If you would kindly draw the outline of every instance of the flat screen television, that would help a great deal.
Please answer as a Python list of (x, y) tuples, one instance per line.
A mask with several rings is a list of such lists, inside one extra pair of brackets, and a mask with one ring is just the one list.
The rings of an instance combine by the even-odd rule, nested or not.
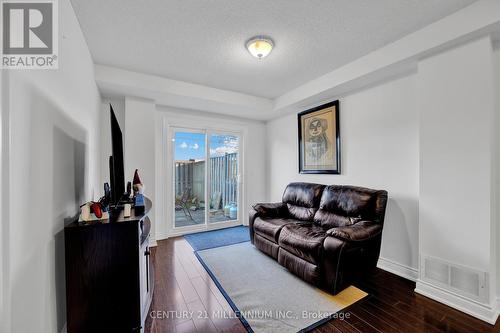
[(122, 133), (111, 103), (110, 105), (110, 119), (111, 129), (112, 151), (112, 155), (109, 160), (111, 191), (111, 204), (114, 206), (118, 205), (125, 192), (124, 166), (123, 153), (123, 140)]

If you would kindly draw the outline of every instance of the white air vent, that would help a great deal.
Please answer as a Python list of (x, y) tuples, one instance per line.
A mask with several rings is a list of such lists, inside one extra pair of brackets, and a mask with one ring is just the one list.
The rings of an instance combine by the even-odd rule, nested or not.
[(450, 286), (456, 289), (461, 290), (475, 296), (480, 297), (480, 289), (485, 287), (481, 280), (480, 273), (470, 271), (465, 271), (456, 267), (450, 267)]
[(425, 273), (426, 273), (425, 277), (432, 280), (437, 281), (441, 283), (448, 284), (449, 278), (449, 265), (430, 258), (425, 258)]
[(447, 262), (443, 260), (428, 256), (423, 256), (421, 264), (422, 272), (422, 278), (431, 283), (440, 286), (453, 292), (480, 302), (488, 303), (489, 299), (488, 288), (488, 273), (479, 271), (471, 268)]

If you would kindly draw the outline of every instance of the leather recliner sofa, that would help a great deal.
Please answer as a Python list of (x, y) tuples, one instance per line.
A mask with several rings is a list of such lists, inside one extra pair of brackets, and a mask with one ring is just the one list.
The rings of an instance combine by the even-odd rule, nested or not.
[(325, 185), (309, 183), (291, 183), (286, 188), (280, 203), (262, 203), (254, 205), (249, 214), (249, 225), (251, 242), (260, 250), (275, 259), (291, 272), (307, 282), (336, 294), (351, 284), (353, 280), (368, 272), (376, 266), (380, 251), (382, 232), (387, 201), (387, 191), (359, 187), (342, 185)]

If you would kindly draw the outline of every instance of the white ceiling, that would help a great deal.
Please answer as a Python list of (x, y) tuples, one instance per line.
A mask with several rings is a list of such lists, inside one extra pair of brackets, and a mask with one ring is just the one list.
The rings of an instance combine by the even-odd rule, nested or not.
[[(85, 35), (95, 63), (238, 92), (269, 98), (275, 98), (306, 82), (342, 66), (362, 56), (446, 16), (474, 2), (475, 0), (260, 0), (105, 0), (71, 0)], [(250, 56), (244, 47), (245, 40), (257, 34), (266, 34), (274, 39), (276, 46), (270, 56), (260, 61)]]

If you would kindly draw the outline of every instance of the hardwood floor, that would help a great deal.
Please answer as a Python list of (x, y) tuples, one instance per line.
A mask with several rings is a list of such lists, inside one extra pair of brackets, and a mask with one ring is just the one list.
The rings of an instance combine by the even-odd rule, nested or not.
[[(214, 332), (246, 332), (240, 321), (234, 317), (234, 312), (193, 253), (192, 247), (181, 237), (158, 241), (158, 247), (152, 249), (152, 258), (155, 268), (155, 289), (149, 317), (146, 322), (145, 332), (157, 333), (170, 332), (182, 333), (187, 332), (209, 333)], [(370, 294), (367, 298), (344, 310), (344, 320), (332, 320), (313, 331), (318, 333), (373, 332), (494, 332), (500, 333), (500, 321), (494, 326), (488, 324), (449, 307), (414, 293), (415, 283), (377, 268), (372, 277), (354, 285)], [(211, 317), (212, 313), (225, 314)], [(191, 310), (193, 315), (188, 315)]]

